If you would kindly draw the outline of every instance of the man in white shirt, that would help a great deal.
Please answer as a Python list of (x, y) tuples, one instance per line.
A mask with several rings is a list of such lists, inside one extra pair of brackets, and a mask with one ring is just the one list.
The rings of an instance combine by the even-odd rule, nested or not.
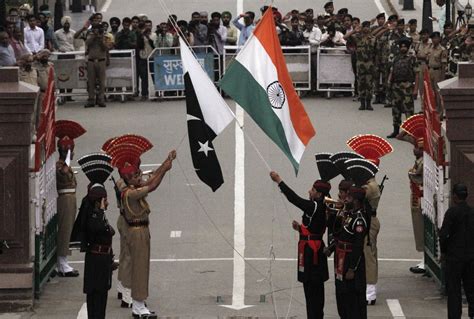
[(37, 20), (32, 14), (27, 17), (28, 26), (24, 30), (24, 42), (26, 47), (34, 54), (45, 48), (45, 43), (44, 32), (41, 28), (37, 27)]
[(327, 29), (327, 32), (323, 34), (321, 42), (321, 46), (331, 47), (344, 46), (346, 45), (346, 41), (343, 34), (335, 29), (334, 25), (330, 25)]
[(317, 68), (317, 59), (318, 49), (321, 42), (322, 36), (322, 32), (319, 28), (314, 26), (314, 19), (310, 17), (306, 19), (303, 33), (304, 41), (304, 45), (310, 45), (311, 49), (311, 87), (313, 92), (317, 91), (316, 90)]

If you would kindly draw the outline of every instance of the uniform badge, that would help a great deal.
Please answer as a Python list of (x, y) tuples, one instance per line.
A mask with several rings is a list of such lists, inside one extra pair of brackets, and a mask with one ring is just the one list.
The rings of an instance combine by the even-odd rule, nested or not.
[(357, 227), (356, 225), (355, 231), (358, 233), (362, 233), (364, 231), (364, 227), (360, 225), (358, 225)]

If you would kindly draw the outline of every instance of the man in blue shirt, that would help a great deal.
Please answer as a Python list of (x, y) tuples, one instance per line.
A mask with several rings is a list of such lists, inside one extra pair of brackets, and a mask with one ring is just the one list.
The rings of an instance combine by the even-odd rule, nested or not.
[[(255, 13), (251, 11), (247, 11), (246, 13), (241, 14), (238, 16), (233, 20), (233, 24), (240, 30), (240, 35), (238, 43), (238, 46), (243, 46), (252, 33), (255, 27), (254, 22), (255, 17)], [(244, 24), (243, 24), (238, 21), (242, 18), (244, 18)]]

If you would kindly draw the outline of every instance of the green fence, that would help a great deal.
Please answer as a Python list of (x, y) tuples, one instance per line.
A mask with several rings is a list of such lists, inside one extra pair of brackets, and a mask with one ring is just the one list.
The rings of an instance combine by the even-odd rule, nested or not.
[(34, 282), (35, 288), (35, 296), (37, 299), (44, 285), (49, 279), (52, 273), (55, 269), (57, 260), (56, 249), (57, 225), (57, 214), (53, 217), (46, 226), (41, 234), (35, 236), (35, 278)]

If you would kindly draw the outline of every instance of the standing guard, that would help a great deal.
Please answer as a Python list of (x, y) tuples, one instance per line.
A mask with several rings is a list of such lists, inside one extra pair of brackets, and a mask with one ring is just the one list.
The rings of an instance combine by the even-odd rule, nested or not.
[(107, 193), (104, 184), (112, 172), (113, 168), (110, 163), (111, 159), (107, 154), (96, 153), (85, 156), (78, 160), (82, 170), (90, 181), (87, 194), (83, 201), (78, 218), (80, 232), (84, 235), (81, 238), (81, 246), (86, 251), (84, 269), (84, 285), (83, 290), (87, 297), (87, 308), (88, 318), (99, 319), (104, 319), (106, 314), (106, 310), (108, 291), (111, 287), (112, 279), (112, 272), (114, 269), (114, 263), (112, 247), (112, 241), (115, 231), (109, 223), (105, 215), (108, 206), (107, 197)]
[[(120, 236), (120, 245), (119, 264), (117, 289), (118, 293), (117, 296), (121, 303), (122, 308), (132, 308), (131, 283), (131, 259), (130, 248), (128, 242), (128, 225), (125, 220), (124, 215), (124, 209), (121, 200), (121, 193), (125, 190), (126, 186), (123, 175), (121, 177), (116, 183), (114, 179), (114, 187), (117, 199), (117, 207), (119, 208), (120, 214), (117, 220), (117, 226)], [(127, 134), (122, 136), (109, 139), (103, 144), (102, 149), (104, 152), (108, 153), (115, 148), (120, 147), (133, 147), (139, 150), (142, 154), (149, 150), (153, 147), (152, 143), (142, 136), (131, 134)]]
[[(392, 152), (394, 148), (384, 139), (375, 135), (366, 134), (355, 136), (348, 141), (346, 144), (356, 152), (364, 157), (368, 162), (353, 160), (349, 160), (352, 165), (358, 164), (372, 171), (373, 176), (361, 183), (366, 192), (365, 197), (365, 210), (367, 215), (368, 229), (368, 235), (364, 241), (364, 252), (366, 264), (366, 271), (367, 289), (366, 294), (367, 300), (367, 304), (372, 305), (376, 303), (377, 286), (378, 278), (378, 257), (377, 240), (380, 229), (380, 222), (377, 216), (377, 211), (383, 186), (378, 184), (375, 178), (380, 162), (380, 158)], [(344, 164), (347, 165), (349, 161)]]
[(128, 236), (127, 243), (129, 246), (131, 258), (131, 280), (132, 314), (134, 318), (157, 318), (156, 314), (148, 309), (145, 302), (148, 296), (150, 261), (150, 243), (149, 220), (150, 208), (146, 200), (147, 194), (157, 189), (167, 171), (172, 168), (172, 162), (176, 157), (176, 151), (171, 151), (166, 159), (158, 169), (151, 173), (150, 177), (145, 181), (142, 180), (142, 173), (140, 169), (140, 157), (143, 153), (143, 149), (132, 144), (120, 144), (110, 148), (109, 153), (112, 157), (112, 164), (119, 169), (119, 173), (123, 178), (126, 185), (125, 189), (121, 193), (121, 205), (124, 211), (123, 216), (128, 226), (127, 234)]
[[(425, 122), (423, 114), (417, 114), (407, 119), (401, 126), (402, 131), (397, 138), (403, 140), (411, 142), (414, 146), (413, 151), (415, 158), (415, 162), (413, 167), (408, 172), (411, 193), (410, 198), (410, 203), (414, 236), (415, 240), (415, 247), (418, 252), (424, 252), (424, 219), (421, 206), (421, 198), (423, 195), (423, 154)], [(421, 274), (425, 273), (424, 259), (417, 265), (409, 268), (412, 273)]]
[(81, 125), (75, 122), (66, 120), (58, 120), (55, 124), (55, 136), (59, 139), (57, 143), (59, 159), (56, 163), (56, 184), (58, 193), (57, 204), (58, 226), (57, 241), (58, 275), (64, 277), (76, 277), (80, 274), (68, 264), (67, 257), (70, 253), (69, 244), (77, 210), (76, 195), (76, 189), (77, 183), (73, 172), (70, 166), (71, 161), (74, 155), (74, 139), (83, 135), (86, 131)]
[(342, 213), (340, 227), (335, 229), (336, 247), (336, 251), (334, 259), (336, 294), (337, 305), (339, 316), (343, 319), (363, 319), (367, 318), (366, 290), (366, 278), (364, 248), (364, 239), (367, 233), (368, 224), (366, 220), (366, 214), (364, 210), (365, 189), (361, 187), (364, 182), (374, 176), (372, 171), (365, 166), (355, 165), (347, 165), (346, 172), (350, 175), (356, 186), (351, 186), (347, 195), (344, 201), (345, 206)]
[(324, 283), (329, 279), (329, 275), (327, 261), (327, 257), (324, 251), (325, 245), (323, 239), (323, 235), (326, 229), (326, 206), (323, 199), (328, 195), (331, 187), (329, 183), (319, 180), (315, 181), (309, 191), (309, 200), (300, 197), (286, 185), (277, 173), (272, 171), (270, 174), (271, 179), (278, 184), (279, 188), (289, 201), (303, 211), (302, 222), (301, 224), (294, 220), (292, 224), (293, 229), (299, 232), (298, 253), (298, 281), (303, 283), (306, 302), (307, 318), (315, 319), (324, 318), (324, 302), (325, 298)]
[(402, 113), (408, 118), (414, 114), (414, 100), (418, 94), (418, 83), (419, 79), (417, 75), (419, 71), (418, 63), (415, 56), (407, 54), (411, 44), (411, 40), (408, 38), (402, 38), (398, 43), (400, 50), (399, 54), (395, 56), (391, 68), (389, 79), (392, 89), (392, 108), (393, 132), (386, 138), (395, 138), (399, 133), (401, 123)]

